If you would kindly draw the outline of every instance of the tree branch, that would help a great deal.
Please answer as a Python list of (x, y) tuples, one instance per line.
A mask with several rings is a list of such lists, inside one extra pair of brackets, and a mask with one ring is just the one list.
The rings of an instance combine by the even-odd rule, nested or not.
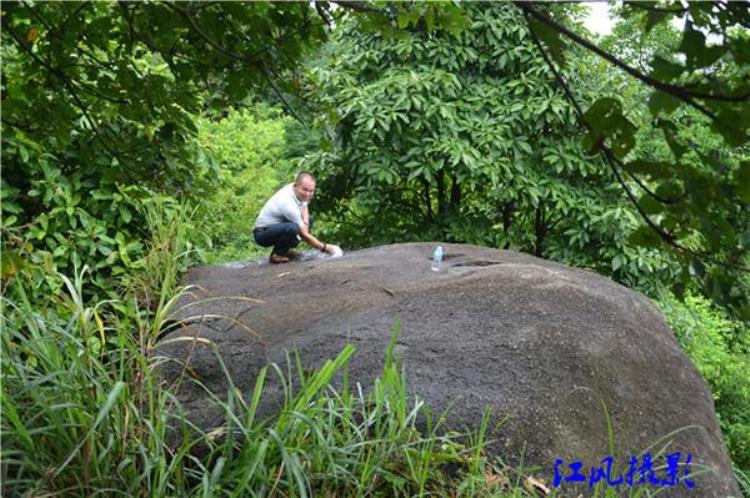
[(247, 57), (236, 53), (224, 47), (212, 39), (207, 34), (192, 16), (189, 9), (180, 8), (173, 4), (164, 4), (169, 8), (181, 14), (188, 22), (194, 31), (209, 45), (219, 52), (233, 59), (239, 60), (251, 65), (257, 65), (262, 62), (252, 57)]
[[(732, 264), (719, 260), (708, 253), (695, 251), (687, 248), (678, 242), (673, 234), (666, 232), (653, 222), (639, 205), (634, 195), (622, 177), (617, 167), (618, 162), (610, 148), (602, 143), (601, 148), (604, 154), (607, 164), (618, 182), (625, 192), (629, 200), (645, 223), (658, 234), (661, 239), (679, 252), (701, 258), (713, 263), (749, 272), (750, 268)], [(557, 82), (563, 89), (566, 97), (574, 108), (579, 118), (589, 131), (590, 126), (584, 117), (580, 107), (571, 92), (567, 84), (534, 32), (530, 30), (533, 41), (553, 73)], [(526, 17), (528, 22), (528, 14), (524, 11)]]
[[(63, 28), (57, 28), (53, 26), (45, 19), (28, 3), (24, 2), (23, 4), (36, 19), (46, 27), (50, 35), (60, 40), (64, 45), (65, 40), (62, 34)], [(82, 47), (77, 43), (74, 48), (79, 53), (84, 55), (106, 69), (112, 69), (113, 65), (112, 63), (108, 63), (101, 61), (94, 55)], [(85, 39), (85, 34), (82, 33), (78, 36)], [(83, 8), (79, 8), (74, 12), (80, 12)], [(72, 18), (69, 16), (65, 21), (66, 23)], [(72, 64), (69, 66), (75, 66), (78, 64)], [(81, 67), (85, 67), (82, 64)]]
[(329, 11), (324, 8), (321, 3), (316, 1), (314, 2), (314, 6), (318, 14), (321, 18), (325, 22), (329, 29), (332, 29), (335, 24), (333, 17), (329, 15)]
[(635, 175), (631, 172), (625, 170), (621, 162), (615, 158), (614, 158), (618, 164), (635, 183), (645, 192), (650, 196), (659, 202), (668, 205), (672, 205), (677, 204), (683, 200), (687, 197), (687, 192), (683, 193), (679, 198), (668, 198), (662, 197), (657, 194), (650, 189)]
[(94, 4), (94, 2), (88, 1), (83, 1), (79, 7), (68, 15), (63, 21), (60, 26), (60, 30), (64, 30), (67, 24), (70, 20), (74, 18), (84, 9)]
[(712, 119), (715, 119), (715, 115), (705, 107), (693, 99), (700, 99), (730, 102), (744, 102), (749, 99), (750, 95), (734, 96), (708, 94), (688, 91), (683, 87), (665, 83), (642, 73), (623, 62), (582, 37), (523, 2), (516, 1), (515, 5), (527, 15), (532, 16), (552, 29), (567, 37), (588, 50), (595, 53), (617, 67), (644, 83), (663, 92), (671, 95), (686, 103)]
[(6, 116), (3, 116), (1, 122), (5, 125), (29, 133), (35, 133), (41, 129), (41, 127), (37, 127), (35, 128), (27, 124), (16, 123), (8, 120)]
[(122, 105), (126, 105), (130, 103), (126, 100), (125, 100), (114, 97), (109, 96), (102, 93), (93, 87), (85, 84), (79, 81), (71, 79), (80, 89), (94, 96), (106, 101)]
[[(3, 17), (3, 27), (5, 31), (9, 33), (19, 47), (39, 63), (52, 74), (59, 78), (63, 84), (68, 90), (74, 101), (74, 105), (78, 108), (90, 124), (93, 132), (102, 145), (111, 155), (119, 161), (122, 166), (125, 166), (121, 158), (117, 152), (110, 148), (108, 143), (100, 134), (97, 128), (96, 123), (91, 117), (85, 105), (78, 96), (73, 85), (62, 70), (51, 66), (38, 57), (22, 40), (14, 30), (10, 27), (10, 23)], [(131, 177), (127, 167), (122, 167), (128, 177)]]
[(265, 64), (261, 64), (262, 73), (274, 92), (279, 98), (282, 102), (284, 106), (291, 115), (301, 124), (307, 129), (309, 129), (308, 125), (291, 106), (273, 80), (269, 67)]
[[(132, 15), (128, 10), (130, 4), (121, 0), (118, 4), (123, 12), (123, 17), (128, 25), (131, 39), (131, 43), (136, 42), (142, 43), (149, 49), (154, 52), (161, 54), (169, 66), (174, 75), (178, 72), (174, 69), (174, 59), (176, 59), (209, 69), (222, 69), (223, 66), (208, 64), (204, 62), (196, 60), (182, 53), (173, 53), (171, 49), (168, 51), (157, 46), (152, 43), (138, 32), (134, 25)], [(138, 8), (141, 4), (134, 4), (134, 8)], [(130, 66), (135, 68), (130, 60)]]
[[(614, 156), (609, 149), (602, 142), (601, 146), (604, 153), (608, 165), (623, 189), (625, 190), (627, 196), (641, 217), (646, 223), (652, 229), (667, 243), (676, 247), (675, 239), (673, 235), (663, 231), (659, 226), (655, 224), (639, 205), (636, 198), (622, 178), (617, 169), (614, 163)], [(566, 97), (573, 107), (579, 119), (590, 132), (591, 128), (575, 98), (572, 94), (567, 84), (555, 65), (554, 65), (547, 52), (534, 32), (530, 29), (530, 33), (533, 41), (543, 58), (555, 77), (558, 84), (562, 87)], [(523, 10), (528, 23), (529, 11)]]

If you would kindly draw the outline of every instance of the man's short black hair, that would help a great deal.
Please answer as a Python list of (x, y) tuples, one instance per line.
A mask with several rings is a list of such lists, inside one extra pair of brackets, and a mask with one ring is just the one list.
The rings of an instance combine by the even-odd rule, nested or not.
[(295, 185), (299, 184), (304, 178), (308, 177), (314, 181), (315, 181), (315, 177), (309, 172), (305, 171), (302, 171), (297, 174), (295, 181)]

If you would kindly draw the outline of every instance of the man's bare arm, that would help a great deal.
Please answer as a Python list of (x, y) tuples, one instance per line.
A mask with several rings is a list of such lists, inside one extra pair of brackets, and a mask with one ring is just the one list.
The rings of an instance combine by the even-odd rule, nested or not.
[(302, 224), (300, 231), (300, 237), (311, 246), (319, 250), (324, 250), (329, 253), (333, 254), (333, 246), (322, 242), (312, 235), (309, 231), (309, 226), (306, 224)]

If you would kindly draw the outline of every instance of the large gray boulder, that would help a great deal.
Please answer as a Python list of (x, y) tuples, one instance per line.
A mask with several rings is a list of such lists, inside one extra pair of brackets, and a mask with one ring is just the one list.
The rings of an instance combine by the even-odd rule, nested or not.
[[(689, 468), (695, 475), (703, 465), (711, 472), (690, 476), (697, 486), (690, 490), (683, 484), (662, 491), (664, 496), (740, 496), (717, 422), (710, 390), (690, 360), (683, 352), (659, 312), (648, 299), (595, 273), (574, 269), (519, 253), (447, 243), (442, 272), (431, 272), (430, 259), (434, 244), (415, 243), (384, 246), (353, 252), (339, 259), (294, 262), (278, 266), (261, 263), (193, 268), (185, 280), (197, 286), (186, 300), (243, 296), (263, 300), (265, 304), (235, 299), (201, 301), (179, 312), (179, 318), (206, 315), (206, 319), (171, 333), (166, 339), (201, 336), (216, 344), (228, 371), (241, 391), (251, 392), (258, 369), (270, 362), (285, 363), (285, 352), (296, 350), (311, 368), (338, 354), (348, 341), (358, 349), (350, 364), (350, 379), (368, 387), (382, 369), (386, 347), (398, 321), (401, 326), (397, 349), (405, 367), (409, 388), (437, 412), (450, 406), (448, 425), (457, 429), (479, 427), (484, 406), (491, 406), (496, 419), (508, 418), (492, 435), (490, 451), (502, 456), (506, 462), (538, 466), (537, 474), (551, 487), (556, 458), (565, 461), (559, 468), (563, 478), (572, 474), (567, 464), (579, 460), (586, 474), (611, 452), (605, 407), (611, 420), (617, 469), (627, 469), (630, 456), (639, 454), (668, 434), (668, 438), (650, 449), (657, 467), (665, 462), (655, 452), (669, 442), (667, 453), (680, 451), (683, 464), (688, 452), (693, 457)], [(226, 390), (226, 377), (210, 348), (199, 342), (171, 341), (160, 352), (179, 361), (165, 363), (162, 371), (167, 380), (187, 371), (219, 395)], [(185, 383), (179, 394), (192, 421), (207, 429), (222, 422), (204, 392)], [(576, 495), (588, 486), (562, 481), (563, 495)], [(623, 492), (638, 489), (624, 484), (617, 488)], [(189, 369), (180, 367), (188, 359)]]

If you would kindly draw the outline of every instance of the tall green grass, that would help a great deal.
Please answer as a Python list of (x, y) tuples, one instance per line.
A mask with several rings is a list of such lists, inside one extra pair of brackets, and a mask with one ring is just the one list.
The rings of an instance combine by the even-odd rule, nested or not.
[(139, 261), (138, 270), (123, 276), (120, 294), (134, 296), (143, 308), (154, 310), (167, 308), (166, 304), (179, 290), (179, 281), (187, 267), (201, 260), (201, 252), (196, 246), (196, 241), (200, 239), (200, 229), (193, 221), (195, 209), (184, 203), (177, 202), (170, 198), (156, 197), (143, 202), (142, 210), (147, 236), (146, 248), (143, 258)]
[(742, 495), (746, 497), (750, 496), (750, 472), (744, 471), (739, 468), (735, 466), (735, 473)]

